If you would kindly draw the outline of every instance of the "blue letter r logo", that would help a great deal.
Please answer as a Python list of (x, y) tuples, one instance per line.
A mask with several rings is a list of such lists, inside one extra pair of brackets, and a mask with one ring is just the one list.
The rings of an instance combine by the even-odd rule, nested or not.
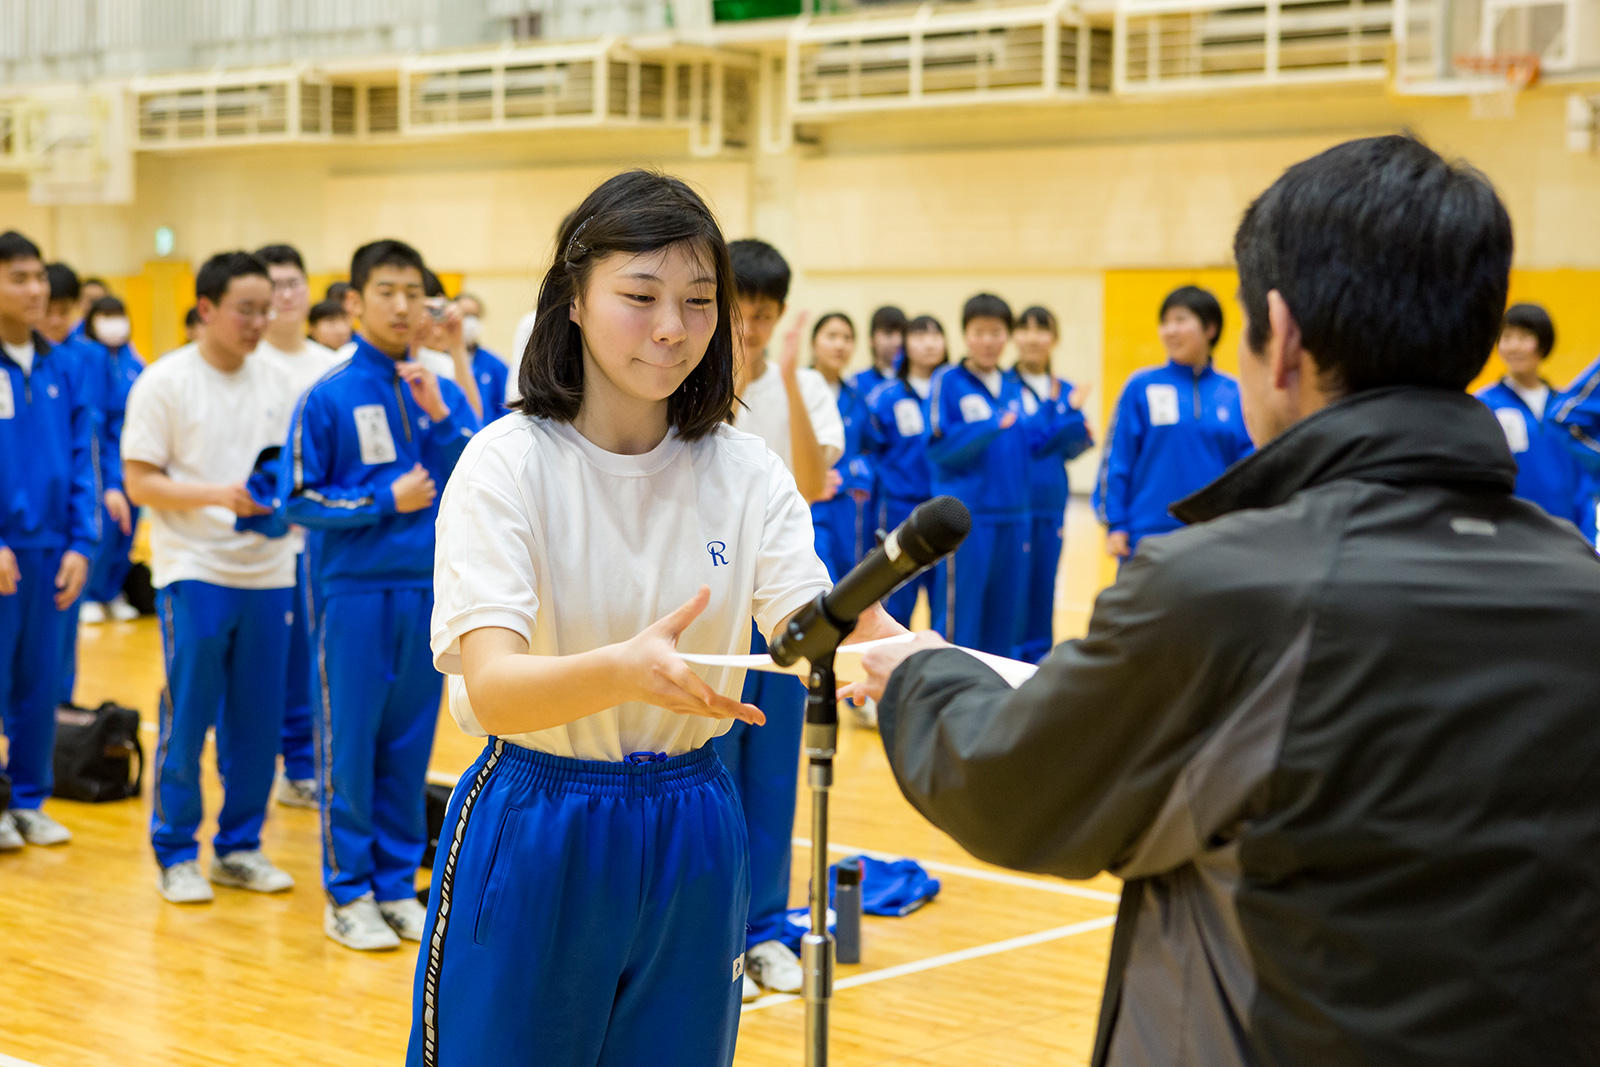
[(724, 565), (728, 565), (728, 561), (724, 555), (727, 549), (726, 543), (719, 541), (714, 541), (707, 544), (707, 549), (712, 559), (713, 567)]

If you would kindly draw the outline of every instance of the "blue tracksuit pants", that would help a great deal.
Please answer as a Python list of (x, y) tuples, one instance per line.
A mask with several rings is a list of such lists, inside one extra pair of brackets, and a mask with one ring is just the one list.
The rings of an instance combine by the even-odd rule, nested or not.
[(286, 688), (286, 701), (281, 738), (285, 777), (295, 782), (316, 778), (311, 702), (312, 671), (309, 651), (312, 632), (315, 626), (314, 607), (309, 590), (307, 556), (302, 552), (296, 561), (297, 584), (294, 590), (293, 605), (294, 622), (290, 636)]
[(103, 537), (91, 562), (90, 574), (84, 590), (83, 599), (102, 603), (111, 601), (121, 594), (131, 566), (130, 554), (134, 539), (132, 533), (124, 534), (120, 525), (106, 513), (102, 518)]
[(1029, 578), (1026, 588), (1027, 601), (1022, 636), (1019, 646), (1017, 658), (1030, 663), (1039, 663), (1053, 649), (1053, 626), (1054, 596), (1063, 543), (1064, 515), (1034, 515), (1031, 524)]
[[(806, 691), (800, 679), (793, 676), (751, 671), (746, 676), (741, 699), (762, 709), (766, 716), (766, 725), (757, 727), (735, 720), (730, 731), (711, 742), (734, 783), (747, 824), (750, 878), (749, 909), (746, 944), (751, 947), (773, 939), (783, 940), (787, 927), (784, 917), (789, 905), (791, 858)], [(765, 653), (768, 645), (758, 632), (753, 633), (752, 653)]]
[(62, 554), (61, 549), (14, 549), (21, 576), (16, 593), (0, 597), (0, 710), (9, 747), (7, 771), (13, 783), (11, 808), (38, 809), (53, 790), (53, 757), (62, 645), (71, 631), (77, 605), (62, 613), (54, 607), (55, 581)]
[(1002, 519), (974, 516), (971, 532), (950, 560), (950, 611), (953, 618), (952, 643), (1006, 657), (1017, 657), (1027, 605), (1026, 581), (1030, 573), (1029, 538), (1032, 524), (1026, 516)]
[(281, 725), (291, 589), (241, 590), (198, 581), (179, 581), (160, 590), (158, 604), (167, 677), (160, 708), (160, 735), (155, 758), (151, 834), (157, 860), (163, 868), (198, 857), (196, 835), (203, 816), (200, 765), (208, 727), (216, 727), (216, 763), (226, 792), (213, 845), (217, 855), (258, 848), (275, 768), (276, 747)]
[(733, 1058), (739, 1016), (748, 878), (743, 821), (732, 781), (709, 745), (682, 755), (615, 763), (577, 760), (538, 753), (494, 739), (452, 792), (433, 875), (427, 926), (418, 960), (408, 1067), (636, 1067), (727, 1067)]
[(869, 529), (869, 513), (865, 504), (860, 504), (846, 492), (842, 491), (831, 500), (812, 504), (812, 513), (817, 553), (828, 570), (830, 579), (836, 582), (858, 562), (872, 541), (872, 533)]
[[(427, 588), (403, 588), (372, 592), (342, 592), (319, 600), (313, 711), (322, 820), (325, 888), (335, 904), (343, 906), (371, 891), (381, 903), (414, 896), (415, 873), (426, 845), (425, 780), (440, 705), (441, 677), (433, 667), (428, 637), (433, 595)], [(269, 746), (276, 753), (278, 737)]]
[[(930, 610), (930, 627), (948, 638), (950, 633), (948, 617), (947, 563), (943, 561), (923, 572), (884, 600), (885, 610), (903, 626), (910, 626), (919, 590), (926, 593)], [(880, 529), (892, 531), (908, 518), (911, 512), (921, 501), (907, 501), (885, 496), (880, 514)]]

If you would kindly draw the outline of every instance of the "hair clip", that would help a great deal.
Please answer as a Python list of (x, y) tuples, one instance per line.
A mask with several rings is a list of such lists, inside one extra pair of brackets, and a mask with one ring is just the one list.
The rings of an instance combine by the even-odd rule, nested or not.
[(568, 242), (564, 255), (565, 260), (570, 261), (580, 258), (591, 250), (578, 239), (594, 216), (590, 215), (574, 231)]

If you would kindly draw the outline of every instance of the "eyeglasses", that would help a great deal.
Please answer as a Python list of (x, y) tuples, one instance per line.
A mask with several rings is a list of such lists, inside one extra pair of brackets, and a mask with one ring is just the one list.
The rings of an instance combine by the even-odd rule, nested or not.
[(304, 290), (309, 286), (304, 278), (296, 277), (294, 278), (281, 279), (271, 282), (274, 293), (292, 293)]
[(260, 307), (250, 304), (240, 304), (226, 310), (236, 317), (245, 321), (270, 318), (272, 313), (270, 307)]

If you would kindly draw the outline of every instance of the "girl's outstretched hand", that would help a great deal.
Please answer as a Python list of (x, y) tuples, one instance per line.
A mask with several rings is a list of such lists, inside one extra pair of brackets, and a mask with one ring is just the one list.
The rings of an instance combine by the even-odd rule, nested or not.
[(710, 597), (710, 587), (702, 585), (694, 597), (644, 630), (624, 644), (622, 661), (629, 676), (627, 681), (636, 692), (633, 699), (675, 712), (719, 719), (737, 719), (756, 725), (764, 725), (764, 715), (759, 708), (716, 693), (677, 653), (677, 643), (683, 632), (707, 607)]

